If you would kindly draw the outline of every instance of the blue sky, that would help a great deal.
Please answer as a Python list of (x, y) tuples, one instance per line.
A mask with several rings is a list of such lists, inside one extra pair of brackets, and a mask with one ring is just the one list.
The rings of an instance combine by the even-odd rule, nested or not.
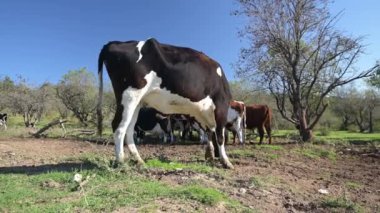
[[(231, 65), (237, 61), (240, 48), (245, 44), (237, 35), (238, 30), (245, 25), (244, 18), (229, 15), (238, 6), (234, 0), (133, 0), (129, 1), (119, 0), (108, 1), (104, 0), (36, 0), (32, 1), (10, 0), (3, 0), (0, 9), (0, 79), (7, 75), (14, 79), (18, 76), (23, 76), (30, 84), (38, 84), (48, 81), (55, 83), (68, 71), (85, 67), (96, 74), (97, 59), (100, 50), (105, 43), (112, 40), (144, 40), (150, 37), (154, 37), (163, 43), (189, 47), (202, 51), (216, 60), (222, 65), (229, 80), (234, 79), (234, 72)], [(356, 36), (365, 35), (366, 53), (357, 65), (361, 69), (369, 69), (380, 57), (380, 29), (378, 25), (380, 18), (380, 1), (376, 0), (359, 1), (355, 0), (337, 0), (330, 9), (334, 13), (344, 10), (343, 16), (336, 26), (348, 34)]]

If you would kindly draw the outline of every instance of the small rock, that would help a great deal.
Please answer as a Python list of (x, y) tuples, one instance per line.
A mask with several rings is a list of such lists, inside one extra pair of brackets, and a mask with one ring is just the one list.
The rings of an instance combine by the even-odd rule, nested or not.
[(244, 188), (240, 188), (239, 191), (240, 194), (243, 195), (248, 191)]
[(318, 192), (322, 194), (329, 194), (329, 193), (327, 189), (319, 189)]
[(268, 195), (272, 194), (272, 193), (266, 190), (262, 190), (262, 191), (264, 195)]
[(17, 154), (15, 153), (10, 151), (6, 153), (11, 156), (15, 156)]
[(77, 172), (74, 176), (73, 180), (78, 183), (80, 183), (82, 180), (82, 175), (78, 173)]

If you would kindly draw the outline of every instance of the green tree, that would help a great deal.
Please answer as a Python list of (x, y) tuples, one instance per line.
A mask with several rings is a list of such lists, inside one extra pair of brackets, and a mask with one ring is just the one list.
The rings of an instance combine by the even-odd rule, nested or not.
[[(367, 83), (371, 86), (372, 86), (380, 90), (380, 67), (378, 67), (372, 76), (368, 79)], [(376, 62), (379, 64), (380, 62)]]
[(96, 80), (95, 76), (85, 68), (82, 68), (78, 70), (72, 70), (65, 74), (62, 78), (57, 86), (57, 96), (61, 101), (73, 114), (80, 122), (82, 124), (87, 127), (90, 123), (94, 123), (96, 118), (97, 95)]
[(10, 103), (9, 94), (11, 92), (15, 89), (15, 84), (13, 80), (8, 76), (6, 76), (1, 80), (0, 81), (0, 111), (5, 110), (3, 109), (8, 108), (10, 107)]

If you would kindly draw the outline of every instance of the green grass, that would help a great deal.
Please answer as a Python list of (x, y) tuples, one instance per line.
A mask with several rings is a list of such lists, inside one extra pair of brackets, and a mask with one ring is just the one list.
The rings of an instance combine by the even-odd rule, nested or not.
[(346, 188), (355, 190), (360, 189), (364, 188), (363, 187), (363, 185), (359, 183), (351, 181), (349, 181), (345, 183)]
[[(345, 131), (336, 131), (332, 130), (327, 133), (329, 134), (325, 134), (323, 131), (325, 130), (320, 131), (316, 130), (317, 131), (314, 131), (315, 140), (320, 141), (325, 141), (329, 143), (342, 142), (380, 142), (380, 132), (372, 133), (364, 133)], [(299, 134), (297, 130), (275, 130), (272, 134), (274, 138), (295, 138), (299, 137)]]
[(260, 149), (270, 150), (274, 151), (279, 150), (283, 150), (283, 147), (282, 146), (274, 145), (263, 144), (258, 146), (255, 148)]
[[(94, 169), (85, 169), (78, 171), (73, 171), (68, 168), (67, 171), (48, 171), (31, 175), (16, 173), (0, 174), (0, 212), (80, 212), (84, 211), (91, 212), (110, 212), (122, 208), (138, 208), (144, 206), (153, 211), (158, 206), (152, 205), (156, 199), (163, 198), (178, 200), (182, 203), (199, 203), (200, 205), (213, 206), (223, 203), (228, 209), (241, 211), (246, 208), (234, 200), (229, 198), (224, 192), (199, 184), (172, 186), (147, 177), (128, 165), (124, 167), (114, 169), (108, 166), (109, 162), (105, 161), (101, 158), (90, 158), (82, 162), (86, 164), (96, 164)], [(78, 183), (74, 182), (73, 178), (76, 173), (80, 173), (84, 178), (88, 176), (88, 183), (78, 190)], [(169, 166), (171, 170), (183, 165), (174, 163)], [(151, 165), (157, 166), (157, 164), (150, 161)], [(46, 183), (55, 183), (50, 185)]]
[(277, 177), (269, 175), (257, 175), (252, 177), (251, 177), (249, 181), (250, 181), (250, 185), (256, 188), (260, 189), (264, 189), (269, 187), (272, 186), (276, 185), (280, 183), (280, 181)]
[(335, 161), (336, 159), (336, 154), (334, 150), (330, 147), (313, 145), (311, 143), (300, 148), (296, 148), (295, 151), (297, 153), (312, 159), (321, 158), (329, 159)]
[(228, 153), (229, 156), (233, 158), (246, 157), (251, 157), (251, 158), (255, 157), (254, 151), (250, 149), (242, 148), (244, 149), (238, 149), (230, 150)]
[(191, 170), (195, 172), (204, 173), (209, 174), (207, 173), (216, 172), (221, 172), (221, 170), (210, 166), (205, 163), (189, 163), (185, 164), (178, 162), (169, 161), (156, 159), (150, 159), (145, 162), (146, 167), (149, 168), (157, 168), (167, 170), (169, 171), (186, 169), (187, 170)]
[(316, 137), (321, 138), (329, 140), (334, 140), (353, 141), (369, 141), (380, 142), (380, 133), (360, 133), (356, 132), (340, 131), (331, 131), (329, 135), (327, 136), (318, 136)]
[(364, 212), (364, 211), (363, 207), (358, 204), (355, 203), (350, 200), (343, 197), (337, 197), (339, 198), (334, 197), (330, 197), (323, 200), (321, 204), (322, 206), (322, 207), (331, 209), (332, 211), (337, 210), (337, 213), (343, 211), (337, 209), (343, 209), (344, 213), (345, 211), (352, 212), (359, 212), (357, 213)]

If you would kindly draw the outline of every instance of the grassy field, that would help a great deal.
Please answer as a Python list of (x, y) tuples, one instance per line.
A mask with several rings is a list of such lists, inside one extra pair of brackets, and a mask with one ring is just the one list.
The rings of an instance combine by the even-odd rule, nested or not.
[[(209, 188), (196, 182), (179, 186), (174, 186), (151, 179), (144, 176), (148, 171), (170, 172), (184, 169), (201, 173), (224, 173), (219, 169), (213, 168), (209, 165), (196, 163), (192, 164), (184, 164), (153, 159), (148, 161), (145, 168), (140, 168), (126, 164), (117, 168), (113, 168), (107, 159), (96, 156), (86, 156), (69, 160), (82, 162), (83, 169), (77, 170), (64, 169), (60, 171), (39, 172), (30, 174), (20, 174), (9, 172), (11, 174), (0, 174), (0, 185), (0, 212), (79, 212), (83, 211), (98, 212), (109, 212), (116, 209), (128, 212), (137, 209), (141, 212), (150, 212), (156, 209), (161, 204), (156, 201), (168, 199), (172, 203), (179, 206), (197, 205), (200, 210), (222, 204), (224, 208), (234, 211), (250, 211), (234, 199), (230, 199), (228, 195), (214, 188)], [(75, 175), (82, 175), (82, 180), (75, 180)]]
[[(371, 159), (372, 167), (364, 169), (368, 162), (361, 160), (361, 148), (376, 150), (380, 148), (380, 133), (373, 134), (337, 131), (331, 131), (326, 135), (316, 131), (313, 143), (296, 143), (298, 136), (296, 131), (280, 130), (274, 131), (274, 145), (263, 145), (229, 146), (228, 154), (237, 170), (226, 170), (216, 164), (204, 161), (203, 154), (198, 152), (199, 145), (188, 147), (179, 145), (173, 148), (139, 147), (150, 154), (145, 157), (146, 167), (138, 167), (131, 161), (116, 168), (112, 159), (113, 153), (99, 154), (83, 151), (77, 156), (55, 159), (61, 153), (60, 149), (41, 146), (40, 153), (51, 152), (48, 157), (42, 157), (38, 154), (32, 155), (32, 149), (39, 145), (30, 145), (29, 151), (19, 155), (17, 148), (12, 151), (5, 151), (0, 154), (0, 212), (155, 212), (159, 211), (178, 212), (270, 212), (288, 209), (318, 209), (322, 212), (366, 212), (380, 209), (374, 200), (379, 199), (376, 194), (368, 193), (373, 188), (379, 187), (371, 177), (360, 173), (372, 174), (378, 163), (378, 158)], [(7, 131), (0, 131), (0, 142), (4, 141), (3, 147), (11, 146), (14, 140), (30, 140), (30, 133), (36, 130), (10, 126)], [(47, 132), (47, 138), (36, 141), (32, 139), (32, 143), (54, 144), (62, 135), (61, 128), (53, 128)], [(75, 126), (68, 125), (68, 134), (65, 140), (59, 141), (65, 148), (70, 147), (66, 140), (89, 137), (75, 135)], [(317, 190), (326, 183), (331, 184), (329, 196), (318, 195)], [(262, 198), (270, 197), (270, 202), (262, 203)], [(356, 150), (354, 157), (347, 150)], [(111, 139), (111, 132), (107, 129), (107, 137)], [(346, 170), (353, 174), (347, 177)], [(79, 175), (83, 177), (79, 180), (74, 178)], [(360, 201), (363, 196), (367, 203)], [(32, 161), (31, 165), (26, 165), (28, 161)], [(68, 150), (69, 157), (73, 151)], [(345, 163), (348, 159), (353, 163)], [(311, 200), (302, 201), (307, 198)]]

